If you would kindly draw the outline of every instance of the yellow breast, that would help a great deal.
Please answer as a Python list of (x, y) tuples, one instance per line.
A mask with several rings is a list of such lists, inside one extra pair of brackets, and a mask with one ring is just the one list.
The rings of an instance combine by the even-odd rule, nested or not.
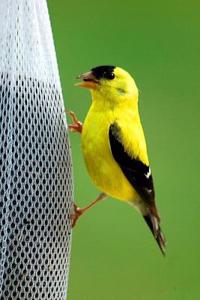
[(124, 175), (112, 155), (109, 142), (109, 127), (118, 117), (116, 116), (116, 112), (110, 111), (105, 113), (104, 111), (96, 111), (92, 106), (83, 125), (82, 140), (82, 149), (87, 168), (90, 175), (95, 185), (103, 192), (111, 196), (120, 200), (131, 201), (137, 200), (138, 196), (136, 192)]

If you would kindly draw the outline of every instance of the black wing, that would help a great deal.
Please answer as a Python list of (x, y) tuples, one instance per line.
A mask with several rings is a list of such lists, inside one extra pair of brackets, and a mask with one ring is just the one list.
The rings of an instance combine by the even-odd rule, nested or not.
[(160, 226), (160, 219), (155, 203), (155, 194), (153, 184), (153, 180), (151, 172), (150, 167), (141, 162), (138, 157), (132, 158), (126, 151), (120, 137), (120, 128), (115, 121), (110, 127), (109, 130), (109, 137), (112, 154), (114, 158), (120, 167), (122, 171), (128, 180), (143, 200), (149, 209), (143, 215), (146, 222), (154, 236), (164, 256), (165, 254), (165, 239)]
[(120, 128), (115, 121), (110, 127), (109, 130), (109, 137), (112, 154), (114, 158), (120, 167), (126, 177), (143, 200), (150, 204), (154, 201), (155, 195), (152, 176), (150, 167), (141, 162), (137, 157), (135, 158), (131, 157), (126, 151), (122, 142), (120, 138)]

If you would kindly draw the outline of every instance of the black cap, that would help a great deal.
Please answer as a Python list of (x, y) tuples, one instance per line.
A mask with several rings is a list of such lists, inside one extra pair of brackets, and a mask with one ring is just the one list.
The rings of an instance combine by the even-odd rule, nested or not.
[(96, 67), (91, 69), (91, 70), (93, 74), (97, 79), (101, 79), (104, 78), (110, 80), (114, 79), (115, 77), (114, 72), (115, 66), (100, 66)]

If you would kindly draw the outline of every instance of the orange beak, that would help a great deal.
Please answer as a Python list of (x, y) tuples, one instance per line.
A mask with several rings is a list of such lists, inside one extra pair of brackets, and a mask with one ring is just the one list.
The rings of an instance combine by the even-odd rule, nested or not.
[(91, 70), (90, 72), (85, 73), (78, 76), (77, 79), (82, 79), (83, 81), (79, 83), (76, 84), (76, 86), (82, 87), (90, 89), (97, 89), (97, 87), (99, 83), (99, 82), (93, 74)]

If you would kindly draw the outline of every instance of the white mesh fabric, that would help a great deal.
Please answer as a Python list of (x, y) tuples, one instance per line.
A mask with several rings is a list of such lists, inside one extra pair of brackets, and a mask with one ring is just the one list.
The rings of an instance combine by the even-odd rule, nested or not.
[(71, 160), (64, 112), (64, 108), (54, 47), (46, 2), (45, 0), (0, 0), (0, 300), (19, 300), (23, 299), (34, 300), (66, 300), (71, 235), (70, 212), (72, 197)]

